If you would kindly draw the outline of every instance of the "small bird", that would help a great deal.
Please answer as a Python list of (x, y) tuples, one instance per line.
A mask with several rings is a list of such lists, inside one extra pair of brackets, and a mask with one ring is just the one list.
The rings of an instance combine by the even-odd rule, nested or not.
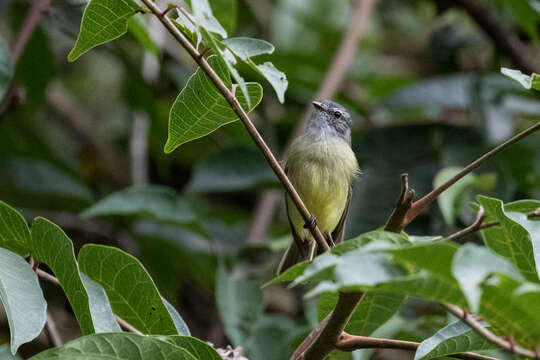
[[(294, 140), (287, 153), (285, 171), (298, 193), (313, 216), (312, 221), (316, 223), (326, 239), (328, 244), (332, 245), (343, 240), (345, 225), (351, 198), (351, 185), (354, 178), (359, 172), (358, 162), (351, 148), (351, 119), (349, 114), (343, 106), (328, 100), (320, 102), (314, 101), (315, 110), (310, 119), (305, 133)], [(284, 255), (278, 268), (278, 275), (297, 262), (307, 259), (311, 260), (315, 253), (317, 244), (309, 230), (310, 225), (305, 222), (288, 195), (286, 199), (287, 213), (294, 240)]]

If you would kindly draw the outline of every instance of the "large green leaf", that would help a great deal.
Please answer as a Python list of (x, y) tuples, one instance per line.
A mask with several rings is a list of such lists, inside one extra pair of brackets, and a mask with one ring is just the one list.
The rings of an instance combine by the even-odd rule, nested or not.
[(477, 351), (497, 348), (479, 334), (471, 330), (469, 326), (460, 321), (456, 321), (439, 330), (432, 336), (421, 342), (415, 354), (414, 360), (425, 360), (442, 357), (448, 355), (466, 352)]
[(224, 38), (227, 38), (227, 32), (220, 23), (214, 16), (208, 0), (197, 0), (191, 2), (191, 6), (193, 11), (193, 16), (197, 25), (203, 28), (208, 32), (217, 34)]
[(107, 294), (114, 312), (140, 331), (145, 334), (156, 334), (167, 335), (178, 334), (177, 329), (153, 281), (143, 266), (137, 259), (117, 248), (92, 244), (87, 244), (81, 250), (78, 257), (81, 269), (86, 274), (93, 280), (102, 285)]
[(480, 304), (481, 294), (482, 291), (481, 286), (484, 280), (490, 275), (494, 273), (503, 273), (515, 279), (523, 281), (524, 279), (517, 269), (506, 259), (491, 252), (488, 248), (482, 247), (472, 244), (466, 244), (459, 249), (453, 258), (452, 267), (452, 272), (454, 276), (458, 281), (462, 290), (468, 301), (470, 308), (473, 312), (477, 312)]
[(258, 319), (262, 315), (264, 307), (261, 290), (256, 282), (246, 280), (241, 278), (239, 274), (229, 273), (222, 267), (218, 268), (216, 283), (216, 295), (218, 310), (225, 326), (225, 331), (233, 346), (242, 346), (254, 330)]
[(83, 334), (89, 334), (97, 332), (110, 332), (119, 330), (107, 299), (98, 285), (88, 281), (83, 281), (82, 276), (79, 271), (79, 267), (76, 261), (72, 242), (62, 230), (55, 224), (46, 219), (37, 217), (34, 221), (31, 230), (31, 240), (32, 254), (37, 261), (47, 264), (58, 279), (71, 305)]
[(183, 224), (194, 221), (194, 215), (192, 210), (186, 200), (181, 197), (174, 189), (161, 186), (153, 186), (136, 186), (113, 193), (102, 199), (83, 212), (81, 216), (88, 217), (98, 216), (131, 215), (137, 215), (166, 222)]
[[(171, 109), (169, 117), (169, 129), (167, 142), (164, 149), (165, 153), (169, 153), (184, 143), (205, 136), (222, 126), (238, 119), (236, 115), (228, 103), (204, 72), (199, 68), (190, 78), (186, 86), (177, 97)], [(256, 83), (248, 83), (247, 86), (251, 105), (249, 109), (242, 92), (236, 94), (241, 106), (248, 112), (258, 105), (262, 97), (262, 87)], [(219, 56), (211, 56), (207, 61), (229, 89), (232, 85), (229, 72), (224, 61)]]
[[(391, 317), (395, 315), (400, 308), (405, 296), (401, 295), (366, 292), (351, 317), (345, 329), (350, 334), (365, 336), (369, 336), (382, 325), (388, 321)], [(318, 300), (318, 313), (319, 321), (325, 317), (334, 309), (337, 302), (338, 293), (324, 293), (319, 296)]]
[(90, 0), (84, 12), (78, 37), (74, 47), (68, 56), (68, 61), (74, 61), (83, 54), (92, 48), (96, 46), (118, 38), (127, 32), (129, 18), (142, 9), (134, 0)]
[(0, 101), (4, 96), (11, 83), (11, 81), (14, 72), (14, 68), (9, 47), (5, 40), (0, 35)]
[(511, 213), (504, 210), (502, 201), (492, 198), (482, 196), (478, 196), (478, 201), (484, 208), (487, 215), (500, 223), (500, 226), (493, 227), (482, 230), (482, 234), (485, 244), (495, 252), (511, 261), (529, 281), (538, 282), (538, 269), (540, 266), (540, 259), (536, 258), (534, 249), (540, 257), (540, 239), (538, 233), (530, 233), (529, 230), (540, 229), (539, 222), (533, 222), (526, 219), (526, 215), (519, 213)]
[[(455, 220), (459, 212), (462, 197), (466, 189), (472, 186), (485, 191), (491, 189), (495, 184), (496, 178), (494, 174), (478, 175), (471, 173), (469, 173), (440, 195), (437, 199), (437, 201), (444, 219), (447, 224), (451, 225), (455, 225)], [(462, 170), (462, 168), (456, 167), (447, 167), (438, 172), (434, 179), (434, 188), (436, 188), (451, 178)]]
[(19, 346), (32, 340), (40, 334), (46, 321), (46, 312), (47, 306), (36, 275), (29, 264), (20, 255), (0, 247), (0, 300), (3, 305), (8, 318), (11, 337), (11, 353), (15, 354)]
[(17, 253), (22, 256), (26, 256), (29, 252), (30, 246), (30, 231), (26, 222), (26, 221), (19, 212), (4, 202), (0, 201), (0, 247), (5, 248)]
[(57, 359), (61, 358), (75, 360), (123, 360), (127, 359), (134, 360), (196, 360), (200, 359), (217, 360), (221, 359), (217, 353), (207, 344), (195, 338), (178, 336), (143, 336), (127, 333), (110, 333), (85, 336), (58, 347), (47, 350), (31, 358), (33, 360)]
[(265, 161), (261, 153), (256, 149), (244, 147), (232, 147), (219, 152), (208, 157), (202, 160), (196, 164), (188, 188), (190, 191), (201, 192), (219, 192), (245, 190), (258, 186), (265, 186), (277, 184), (277, 178)]
[(1, 345), (0, 346), (0, 360), (22, 360), (22, 358), (17, 355), (14, 355), (11, 353), (9, 344), (3, 344)]
[(272, 44), (264, 40), (245, 37), (238, 37), (236, 38), (230, 38), (222, 41), (234, 54), (243, 60), (246, 60), (251, 57), (260, 55), (265, 54), (270, 54), (274, 52), (275, 48)]

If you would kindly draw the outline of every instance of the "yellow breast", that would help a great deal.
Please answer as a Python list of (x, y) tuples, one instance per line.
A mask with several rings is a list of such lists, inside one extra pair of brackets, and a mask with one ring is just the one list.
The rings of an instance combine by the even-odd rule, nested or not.
[[(286, 165), (287, 174), (310, 212), (314, 214), (317, 219), (317, 224), (322, 232), (331, 233), (339, 222), (346, 204), (349, 189), (352, 179), (359, 171), (357, 160), (349, 145), (338, 139), (315, 141), (305, 137), (299, 137), (294, 141), (289, 150)], [(312, 237), (308, 230), (303, 228), (304, 221), (288, 196), (287, 199), (290, 219), (297, 234), (302, 238), (311, 241)]]

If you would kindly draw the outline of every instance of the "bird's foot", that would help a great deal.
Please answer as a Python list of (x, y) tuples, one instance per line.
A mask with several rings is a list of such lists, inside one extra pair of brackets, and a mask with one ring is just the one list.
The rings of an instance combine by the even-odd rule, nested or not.
[(317, 221), (315, 216), (313, 215), (315, 214), (310, 214), (310, 218), (303, 226), (303, 228), (308, 229), (314, 229), (317, 225)]

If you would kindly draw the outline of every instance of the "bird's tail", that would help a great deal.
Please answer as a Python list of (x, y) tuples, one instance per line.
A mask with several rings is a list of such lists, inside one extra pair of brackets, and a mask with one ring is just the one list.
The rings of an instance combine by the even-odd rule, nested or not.
[(301, 250), (298, 245), (296, 241), (293, 241), (283, 256), (278, 267), (277, 274), (278, 276), (292, 266), (299, 262), (308, 259), (312, 261), (316, 247), (316, 242), (314, 241), (306, 242), (305, 247)]

